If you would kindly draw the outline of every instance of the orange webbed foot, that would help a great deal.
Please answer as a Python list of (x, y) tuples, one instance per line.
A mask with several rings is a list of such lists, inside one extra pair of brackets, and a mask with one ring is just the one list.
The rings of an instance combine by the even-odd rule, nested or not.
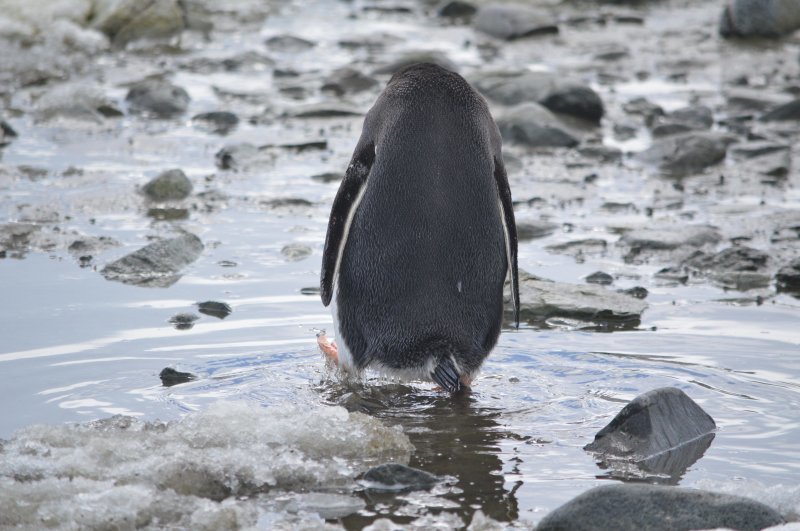
[(320, 349), (326, 358), (328, 360), (335, 366), (339, 365), (338, 350), (336, 344), (328, 339), (324, 330), (317, 333), (317, 343)]

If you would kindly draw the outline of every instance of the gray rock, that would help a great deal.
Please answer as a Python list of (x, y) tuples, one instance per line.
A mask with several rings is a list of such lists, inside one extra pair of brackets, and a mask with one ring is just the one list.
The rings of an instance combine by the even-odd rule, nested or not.
[(521, 221), (516, 223), (517, 235), (519, 240), (524, 241), (542, 238), (551, 234), (559, 228), (559, 224), (541, 220), (535, 221)]
[(70, 243), (67, 249), (75, 258), (89, 257), (91, 260), (91, 255), (121, 245), (116, 239), (106, 236), (85, 236), (77, 239)]
[(330, 103), (322, 102), (299, 106), (288, 113), (290, 115), (297, 118), (325, 118), (342, 117), (359, 116), (364, 114), (360, 109), (344, 104)]
[(642, 313), (647, 307), (647, 302), (594, 285), (582, 285), (554, 282), (538, 278), (524, 271), (520, 271), (520, 318), (533, 323), (543, 322), (552, 317), (575, 319), (594, 323), (608, 327), (617, 327), (638, 326)]
[(477, 12), (477, 8), (473, 4), (459, 0), (451, 0), (445, 2), (438, 7), (437, 12), (439, 17), (455, 19), (469, 19)]
[(553, 89), (540, 103), (552, 111), (576, 117), (598, 125), (604, 114), (604, 106), (598, 94), (588, 86), (573, 84), (563, 84)]
[(636, 159), (646, 164), (653, 164), (663, 173), (669, 176), (680, 177), (697, 173), (712, 165), (719, 163), (725, 158), (728, 144), (734, 140), (729, 136), (713, 132), (692, 132), (666, 137), (655, 141), (651, 147), (637, 155)]
[(663, 108), (657, 105), (644, 98), (640, 97), (629, 101), (623, 104), (623, 110), (627, 113), (644, 117), (645, 123), (650, 124), (658, 117), (665, 115)]
[(719, 32), (724, 37), (778, 37), (794, 31), (800, 28), (800, 4), (795, 0), (730, 0), (724, 8), (719, 22)]
[(297, 243), (293, 243), (285, 246), (281, 249), (281, 253), (288, 261), (300, 261), (311, 255), (313, 251), (310, 247)]
[(324, 183), (339, 182), (343, 179), (344, 175), (339, 172), (327, 172), (318, 174), (311, 176), (311, 179), (315, 181)]
[(378, 81), (352, 68), (346, 67), (335, 70), (327, 77), (321, 90), (333, 92), (339, 96), (366, 91), (378, 85)]
[(178, 371), (175, 369), (167, 367), (162, 370), (159, 375), (163, 386), (168, 387), (183, 383), (185, 383), (196, 379), (196, 376), (190, 373)]
[(227, 303), (214, 301), (206, 301), (197, 303), (198, 311), (203, 314), (212, 316), (220, 319), (224, 319), (232, 313), (232, 308)]
[(146, 2), (139, 0), (121, 0), (114, 2), (99, 2), (100, 10), (95, 19), (94, 26), (108, 36), (114, 46), (123, 47), (136, 40), (166, 38), (179, 34), (185, 27), (184, 13), (179, 0), (150, 0)]
[(737, 158), (746, 159), (761, 157), (767, 155), (789, 151), (790, 146), (785, 144), (778, 144), (768, 141), (756, 141), (737, 144), (730, 149), (731, 155)]
[(198, 315), (191, 313), (180, 313), (170, 317), (169, 322), (173, 325), (175, 329), (180, 330), (187, 330), (193, 328), (194, 322), (200, 318)]
[(529, 147), (575, 147), (579, 142), (577, 136), (570, 131), (567, 126), (546, 108), (536, 103), (524, 103), (506, 111), (496, 120), (504, 141), (525, 145)]
[(614, 147), (598, 145), (589, 145), (578, 148), (578, 153), (585, 157), (611, 163), (622, 161), (623, 154), (621, 150)]
[(798, 258), (781, 268), (775, 275), (776, 285), (777, 290), (781, 292), (786, 292), (798, 295), (800, 295), (800, 258)]
[(270, 37), (264, 43), (272, 50), (287, 53), (296, 53), (308, 50), (314, 47), (315, 43), (305, 39), (291, 35), (285, 34)]
[(140, 82), (131, 87), (126, 97), (130, 111), (134, 113), (147, 113), (159, 118), (169, 118), (177, 116), (183, 113), (187, 110), (190, 99), (189, 95), (184, 89), (164, 80), (153, 79)]
[(545, 248), (547, 251), (559, 254), (564, 254), (575, 257), (582, 256), (588, 254), (601, 254), (606, 252), (608, 243), (603, 239), (595, 238), (586, 238), (588, 239), (575, 240), (557, 244), (550, 245)]
[(473, 25), (479, 31), (500, 39), (509, 40), (540, 35), (559, 33), (557, 22), (545, 14), (524, 5), (510, 4), (490, 4), (480, 8), (474, 18)]
[(767, 287), (771, 280), (770, 274), (766, 272), (770, 257), (766, 252), (743, 246), (735, 246), (714, 254), (709, 254), (699, 251), (684, 261), (681, 266), (701, 276), (707, 276), (716, 283), (724, 287), (740, 290), (744, 290)]
[(369, 489), (376, 490), (402, 491), (421, 490), (427, 490), (436, 485), (439, 481), (438, 477), (427, 472), (400, 464), (394, 463), (389, 463), (376, 466), (364, 473), (362, 480)]
[(585, 278), (586, 283), (601, 285), (608, 285), (613, 284), (614, 280), (613, 276), (607, 273), (600, 271), (596, 271)]
[(183, 200), (190, 195), (192, 191), (192, 184), (182, 170), (178, 169), (172, 169), (163, 172), (148, 182), (142, 189), (143, 193), (152, 201), (159, 202)]
[(699, 459), (712, 440), (716, 425), (711, 417), (680, 389), (667, 387), (650, 391), (636, 397), (623, 408), (610, 423), (597, 433), (593, 442), (583, 448), (596, 454), (607, 467), (614, 469), (616, 461), (639, 464), (644, 472), (679, 478), (692, 463)]
[(647, 289), (643, 287), (639, 286), (634, 287), (618, 291), (621, 293), (623, 293), (638, 299), (645, 299), (649, 293)]
[(378, 75), (393, 74), (403, 68), (416, 63), (431, 63), (436, 64), (448, 70), (455, 72), (457, 71), (457, 65), (442, 52), (422, 50), (423, 51), (414, 51), (406, 53), (394, 61), (383, 66), (376, 68), (372, 73)]
[(656, 137), (660, 137), (692, 131), (700, 131), (710, 129), (713, 124), (713, 114), (711, 109), (705, 106), (699, 105), (695, 105), (678, 109), (664, 116), (657, 117), (652, 125), (652, 134)]
[(641, 250), (673, 250), (681, 246), (698, 247), (718, 243), (722, 238), (717, 228), (705, 225), (689, 225), (679, 227), (669, 226), (638, 229), (627, 232), (620, 238), (620, 243), (629, 247)]
[(156, 241), (105, 266), (100, 272), (106, 279), (141, 286), (166, 287), (173, 284), (180, 278), (179, 271), (196, 260), (204, 249), (202, 242), (197, 236), (188, 233), (171, 239)]
[(57, 85), (40, 96), (36, 103), (35, 107), (37, 118), (41, 120), (49, 120), (59, 118), (64, 118), (90, 122), (101, 123), (108, 117), (116, 117), (122, 114), (116, 107), (116, 103), (107, 97), (101, 87), (83, 81), (81, 82), (69, 82)]
[(601, 529), (613, 529), (619, 531), (665, 531), (728, 528), (744, 531), (756, 531), (785, 522), (775, 510), (763, 504), (744, 497), (683, 488), (638, 484), (621, 484), (594, 488), (582, 494), (548, 514), (536, 527), (536, 531), (585, 531)]
[(15, 138), (18, 136), (17, 132), (5, 121), (0, 119), (0, 147), (7, 145)]
[(765, 122), (774, 121), (800, 120), (800, 99), (797, 99), (778, 106), (770, 110), (760, 117), (760, 120)]
[(214, 111), (195, 115), (192, 119), (193, 123), (199, 127), (213, 133), (221, 135), (226, 135), (236, 128), (240, 121), (238, 116), (232, 112), (220, 111)]

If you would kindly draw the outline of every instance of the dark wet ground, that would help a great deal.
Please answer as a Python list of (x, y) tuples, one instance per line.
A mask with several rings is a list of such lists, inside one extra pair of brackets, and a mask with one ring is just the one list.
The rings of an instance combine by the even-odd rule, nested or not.
[[(775, 273), (800, 255), (800, 196), (797, 191), (798, 121), (760, 122), (758, 116), (798, 95), (800, 40), (790, 36), (781, 40), (725, 41), (716, 35), (719, 6), (703, 2), (664, 2), (637, 8), (589, 3), (548, 3), (540, 9), (557, 22), (559, 32), (505, 42), (439, 18), (427, 4), (318, 1), (266, 7), (245, 2), (208, 17), (217, 29), (184, 31), (179, 41), (114, 52), (99, 40), (37, 34), (25, 45), (4, 33), (6, 88), (0, 88), (0, 115), (17, 133), (0, 152), (0, 297), (0, 400), (9, 406), (0, 418), (0, 438), (30, 424), (88, 420), (120, 414), (171, 420), (220, 400), (238, 399), (267, 406), (337, 404), (402, 427), (416, 449), (408, 464), (449, 479), (431, 491), (389, 495), (357, 491), (367, 506), (339, 522), (355, 529), (382, 517), (419, 526), (453, 525), (452, 514), (468, 524), (477, 508), (497, 521), (531, 523), (584, 490), (613, 479), (634, 479), (737, 491), (796, 508), (800, 337), (798, 297), (777, 291)], [(330, 327), (330, 317), (315, 292), (329, 207), (360, 130), (363, 114), (389, 76), (376, 71), (409, 52), (437, 50), (473, 82), (490, 70), (552, 72), (595, 89), (606, 110), (599, 127), (569, 121), (581, 141), (577, 148), (535, 148), (507, 143), (505, 151), (518, 223), (536, 237), (520, 242), (520, 268), (541, 277), (578, 285), (598, 270), (613, 276), (609, 290), (645, 287), (648, 306), (637, 323), (608, 334), (606, 324), (557, 315), (504, 331), (471, 396), (453, 401), (433, 392), (428, 384), (399, 385), (370, 378), (365, 384), (343, 385), (326, 371), (315, 346), (314, 329)], [(633, 396), (664, 385), (680, 387), (716, 420), (719, 430), (700, 461), (656, 477), (640, 470), (603, 470), (582, 448)], [(686, 176), (666, 176), (636, 155), (651, 146), (657, 118), (648, 126), (639, 97), (661, 107), (665, 115), (691, 104), (710, 108), (713, 132), (732, 136), (720, 162)], [(105, 280), (100, 271), (109, 263), (157, 239), (177, 236), (183, 230), (197, 235), (205, 246), (199, 257), (164, 287), (146, 287)], [(162, 120), (134, 114), (125, 99), (130, 84), (152, 75), (165, 76), (191, 96), (186, 112)], [(194, 188), (188, 198), (154, 204), (138, 191), (153, 177), (170, 168), (181, 168)], [(322, 89), (334, 70), (348, 65), (378, 83), (344, 96)], [(233, 111), (240, 120), (226, 136), (215, 134), (190, 117), (210, 111)], [(710, 257), (733, 246), (752, 248), (748, 264), (718, 268)], [(196, 381), (162, 387), (158, 375), (167, 366), (197, 375)], [(198, 311), (196, 302), (227, 302), (233, 312), (223, 318)], [(762, 157), (748, 158), (755, 142), (771, 145)], [(41, 60), (38, 48), (70, 59), (59, 62)], [(186, 327), (169, 321), (178, 314), (195, 314)], [(301, 117), (312, 106), (334, 116)], [(120, 110), (121, 117), (93, 113), (106, 106)], [(264, 41), (289, 33), (311, 44), (284, 39)], [(510, 111), (493, 102), (496, 117)], [(99, 96), (82, 103), (91, 86)]]

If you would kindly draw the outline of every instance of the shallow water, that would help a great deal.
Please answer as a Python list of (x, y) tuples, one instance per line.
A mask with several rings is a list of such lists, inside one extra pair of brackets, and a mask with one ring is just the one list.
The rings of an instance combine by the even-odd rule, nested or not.
[[(351, 482), (370, 463), (350, 455), (343, 464), (345, 483), (321, 483), (320, 490), (345, 496), (349, 511), (327, 513), (295, 499), (313, 526), (323, 524), (316, 513), (354, 529), (383, 517), (420, 527), (470, 522), (477, 508), (497, 521), (531, 523), (584, 490), (614, 479), (642, 480), (640, 470), (604, 470), (582, 447), (634, 396), (661, 386), (679, 386), (716, 420), (719, 430), (701, 459), (675, 475), (650, 476), (648, 480), (746, 492), (781, 506), (783, 514), (800, 514), (800, 453), (800, 300), (770, 291), (729, 292), (699, 280), (676, 286), (652, 278), (663, 262), (626, 263), (615, 244), (619, 228), (660, 223), (715, 223), (727, 237), (772, 217), (800, 211), (796, 169), (786, 187), (706, 189), (717, 175), (686, 182), (686, 193), (675, 193), (672, 184), (631, 164), (563, 167), (571, 153), (537, 154), (507, 148), (522, 164), (510, 174), (515, 199), (544, 198), (518, 207), (518, 220), (546, 218), (564, 228), (547, 237), (520, 243), (520, 267), (543, 277), (576, 284), (598, 268), (616, 275), (615, 288), (647, 287), (649, 306), (636, 330), (600, 333), (581, 330), (581, 323), (553, 319), (546, 328), (523, 324), (519, 330), (505, 329), (470, 396), (451, 399), (433, 391), (430, 384), (388, 382), (371, 375), (362, 383), (341, 382), (326, 368), (315, 344), (315, 330), (331, 327), (330, 315), (310, 288), (317, 285), (328, 212), (338, 184), (313, 181), (311, 175), (345, 170), (362, 118), (286, 119), (280, 113), (298, 103), (281, 92), (270, 68), (207, 74), (177, 67), (185, 57), (163, 59), (193, 98), (188, 116), (220, 107), (264, 119), (244, 122), (225, 139), (194, 128), (188, 120), (150, 121), (128, 116), (100, 125), (61, 120), (41, 121), (26, 113), (11, 122), (22, 135), (1, 151), (0, 220), (35, 222), (55, 242), (51, 248), (12, 253), (0, 262), (0, 403), (0, 439), (32, 424), (57, 425), (125, 415), (146, 421), (196, 419), (199, 436), (218, 437), (196, 414), (212, 406), (248, 419), (248, 408), (224, 410), (226, 402), (290, 410), (300, 420), (304, 412), (338, 404), (401, 428), (416, 450), (400, 460), (448, 479), (430, 493), (375, 494)], [(272, 54), (277, 66), (300, 65), (300, 86), (314, 87), (321, 74), (354, 60), (368, 69), (420, 44), (445, 52), (468, 72), (484, 63), (469, 27), (439, 25), (417, 13), (346, 17), (358, 6), (324, 1), (287, 6), (254, 31), (219, 35), (209, 41), (186, 39), (187, 57), (218, 57), (261, 48), (263, 37), (290, 31), (320, 43), (300, 56)], [(107, 281), (97, 272), (103, 265), (179, 228), (197, 234), (206, 245), (201, 257), (169, 288), (145, 288)], [(597, 87), (614, 116), (616, 103), (643, 94), (670, 110), (696, 97), (719, 98), (722, 68), (716, 63), (692, 70), (688, 82), (627, 80)], [(560, 38), (509, 43), (491, 66), (586, 69), (581, 52), (603, 36), (605, 29), (567, 29)], [(135, 188), (166, 168), (181, 167), (196, 186), (182, 219), (172, 222), (153, 218)], [(213, 155), (224, 146), (246, 141), (258, 145), (322, 139), (329, 142), (324, 150), (271, 150), (264, 159), (233, 172), (216, 169)], [(125, 84), (155, 69), (150, 53), (103, 57), (101, 88), (121, 102)], [(674, 32), (690, 19), (687, 33), (700, 32), (717, 15), (713, 9), (691, 6), (682, 12), (667, 6), (648, 15), (648, 27), (618, 31)], [(273, 492), (258, 509), (232, 498), (241, 522), (268, 527), (295, 510)], [(66, 250), (72, 232), (116, 238), (122, 245), (98, 254), (86, 268)], [(234, 311), (225, 319), (204, 315), (188, 330), (177, 330), (167, 321), (178, 312), (197, 312), (195, 302), (224, 300)], [(338, 39), (386, 32), (399, 40), (375, 55), (334, 46)], [(547, 252), (545, 246), (590, 237), (606, 238), (608, 250), (575, 257)], [(167, 388), (160, 385), (159, 372), (167, 366), (198, 375), (195, 381)], [(645, 40), (628, 67), (648, 63), (662, 36)], [(291, 242), (310, 246), (311, 256), (291, 262), (280, 251)], [(650, 143), (645, 130), (620, 147), (637, 151)], [(677, 194), (680, 208), (657, 208), (649, 218), (643, 206), (664, 202)], [(36, 90), (17, 93), (13, 106), (28, 109)], [(23, 177), (20, 165), (46, 169), (44, 177)], [(364, 111), (376, 94), (371, 92), (352, 99)], [(308, 458), (335, 462), (336, 447)], [(635, 207), (617, 212), (602, 207), (610, 201)], [(214, 87), (250, 95), (224, 99)], [(305, 203), (275, 206), (274, 199), (305, 199)], [(302, 103), (325, 100), (313, 87)], [(748, 244), (768, 247), (768, 233)], [(31, 435), (32, 446), (52, 436)], [(797, 256), (796, 243), (779, 251)], [(309, 453), (303, 438), (290, 443)], [(604, 128), (605, 144), (616, 144)], [(730, 161), (722, 168), (737, 175)]]

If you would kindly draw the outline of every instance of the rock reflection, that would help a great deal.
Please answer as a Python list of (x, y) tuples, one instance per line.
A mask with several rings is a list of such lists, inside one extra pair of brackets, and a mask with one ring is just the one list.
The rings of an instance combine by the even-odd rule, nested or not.
[[(361, 493), (368, 505), (368, 511), (373, 511), (404, 524), (419, 515), (451, 509), (466, 523), (470, 522), (475, 511), (479, 508), (486, 515), (498, 521), (511, 521), (518, 518), (518, 505), (514, 489), (510, 490), (506, 488), (499, 446), (504, 439), (523, 440), (521, 436), (505, 430), (498, 422), (501, 412), (495, 409), (481, 407), (475, 397), (468, 395), (449, 396), (436, 393), (425, 393), (410, 386), (397, 384), (371, 385), (353, 384), (338, 384), (324, 391), (329, 401), (353, 411), (360, 411), (380, 419), (389, 424), (400, 424), (416, 449), (408, 465), (441, 477), (449, 478), (442, 487), (420, 497), (368, 492)], [(370, 523), (375, 517), (362, 514), (353, 514), (342, 521), (347, 528), (360, 528)]]

